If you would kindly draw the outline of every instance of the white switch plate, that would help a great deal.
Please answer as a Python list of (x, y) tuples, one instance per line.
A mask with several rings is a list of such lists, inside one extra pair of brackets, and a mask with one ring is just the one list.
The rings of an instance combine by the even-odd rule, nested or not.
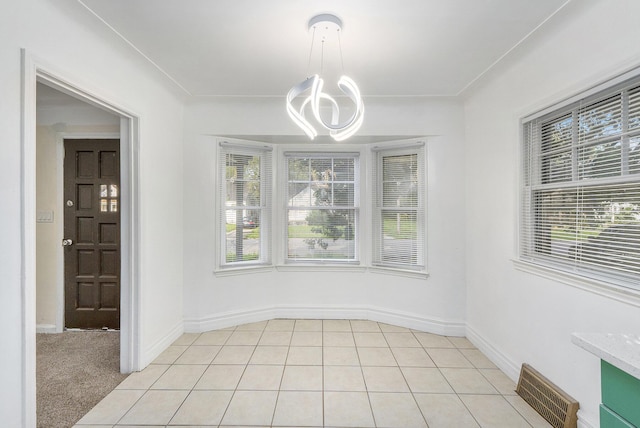
[(52, 223), (53, 221), (54, 215), (53, 211), (37, 211), (37, 220), (36, 218), (37, 223)]

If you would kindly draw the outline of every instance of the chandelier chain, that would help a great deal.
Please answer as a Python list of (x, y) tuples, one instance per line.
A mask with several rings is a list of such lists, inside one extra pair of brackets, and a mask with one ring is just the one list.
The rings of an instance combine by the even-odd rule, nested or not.
[(312, 38), (308, 59), (307, 69), (306, 76), (310, 76), (311, 65), (313, 50), (314, 45), (316, 29), (314, 25), (313, 29)]
[(345, 72), (343, 54), (341, 42), (340, 30), (337, 31), (338, 37), (338, 42), (341, 62), (342, 70), (343, 75)]
[(322, 75), (324, 71), (324, 45), (325, 41), (323, 37), (321, 49), (321, 57), (320, 70), (320, 74)]

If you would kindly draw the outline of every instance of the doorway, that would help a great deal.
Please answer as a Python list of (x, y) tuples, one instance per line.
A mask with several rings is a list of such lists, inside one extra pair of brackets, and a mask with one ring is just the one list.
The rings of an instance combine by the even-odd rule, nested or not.
[[(23, 426), (35, 426), (36, 408), (36, 361), (35, 334), (37, 329), (36, 278), (37, 247), (36, 232), (41, 219), (46, 222), (49, 213), (38, 213), (36, 202), (37, 187), (36, 182), (36, 127), (36, 85), (41, 83), (110, 114), (116, 117), (119, 122), (120, 156), (121, 186), (119, 190), (121, 223), (120, 242), (121, 263), (120, 268), (120, 371), (124, 373), (139, 370), (141, 366), (140, 354), (139, 291), (139, 225), (138, 194), (139, 173), (138, 169), (139, 137), (139, 118), (113, 102), (92, 94), (90, 90), (82, 89), (50, 71), (23, 48), (22, 57), (22, 154), (21, 177), (23, 222), (21, 226), (22, 256), (22, 348), (23, 361), (22, 378)], [(56, 241), (58, 249), (52, 252), (61, 266), (63, 231), (60, 227)], [(94, 139), (97, 135), (84, 135)], [(66, 130), (60, 130), (59, 135), (63, 135)], [(80, 130), (79, 134), (88, 132)]]

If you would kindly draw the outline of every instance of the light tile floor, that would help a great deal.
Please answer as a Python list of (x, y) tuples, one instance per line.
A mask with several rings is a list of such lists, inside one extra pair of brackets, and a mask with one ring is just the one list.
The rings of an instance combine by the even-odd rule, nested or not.
[(433, 428), (502, 427), (509, 428), (550, 426), (514, 392), (515, 384), (465, 338), (441, 336), (376, 322), (359, 320), (300, 320), (276, 319), (198, 334), (184, 334), (143, 371), (132, 374), (77, 423), (76, 427), (230, 427), (426, 427)]

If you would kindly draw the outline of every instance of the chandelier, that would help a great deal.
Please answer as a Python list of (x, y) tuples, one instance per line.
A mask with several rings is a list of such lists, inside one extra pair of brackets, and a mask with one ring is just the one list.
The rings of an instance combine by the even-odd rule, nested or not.
[(316, 123), (329, 131), (329, 135), (336, 141), (343, 141), (356, 133), (362, 124), (364, 116), (364, 106), (359, 89), (355, 82), (344, 74), (337, 79), (337, 86), (341, 92), (349, 98), (353, 104), (351, 115), (347, 114), (345, 118), (341, 118), (341, 110), (338, 101), (325, 91), (325, 83), (321, 74), (324, 68), (325, 43), (337, 42), (343, 74), (344, 70), (340, 37), (342, 22), (339, 18), (331, 14), (323, 14), (313, 17), (309, 22), (308, 27), (312, 35), (311, 47), (309, 57), (309, 67), (311, 63), (316, 38), (320, 39), (321, 44), (320, 53), (320, 74), (316, 73), (291, 88), (286, 96), (286, 106), (288, 114), (295, 124), (301, 128), (312, 141), (318, 134), (316, 128), (307, 118), (307, 112), (311, 109), (312, 116)]

